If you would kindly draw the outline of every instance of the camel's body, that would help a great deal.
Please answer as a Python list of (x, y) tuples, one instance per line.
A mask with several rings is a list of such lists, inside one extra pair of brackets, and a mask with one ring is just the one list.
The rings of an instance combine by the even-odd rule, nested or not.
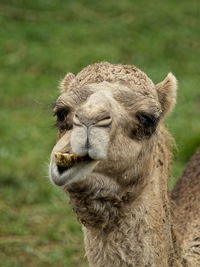
[[(164, 81), (155, 86), (147, 76), (135, 67), (101, 63), (87, 67), (75, 77), (71, 74), (67, 75), (62, 83), (62, 93), (57, 101), (55, 113), (58, 117), (59, 128), (58, 141), (52, 153), (52, 159), (50, 167), (50, 174), (53, 181), (58, 185), (62, 186), (70, 198), (70, 202), (79, 220), (83, 224), (86, 252), (90, 265), (95, 267), (156, 266), (198, 266), (200, 257), (199, 253), (200, 239), (199, 227), (200, 221), (193, 211), (200, 204), (188, 197), (188, 193), (198, 194), (199, 182), (195, 182), (194, 190), (188, 190), (182, 182), (174, 188), (173, 200), (169, 199), (167, 182), (171, 160), (170, 147), (173, 140), (162, 125), (163, 118), (173, 107), (175, 100), (176, 81), (173, 75), (169, 74)], [(54, 159), (54, 152), (69, 152), (81, 156), (88, 155), (94, 160), (83, 162), (69, 168), (57, 168)], [(179, 201), (184, 201), (184, 208), (190, 202), (191, 212), (187, 217)], [(184, 221), (184, 217), (191, 221), (194, 228)], [(188, 230), (184, 230), (185, 237), (181, 239), (183, 226)], [(190, 245), (196, 237), (195, 249)], [(63, 112), (66, 115), (63, 120)]]
[(179, 179), (172, 192), (172, 198), (176, 204), (175, 209), (175, 213), (176, 217), (174, 219), (178, 229), (179, 233), (179, 237), (182, 249), (183, 261), (186, 264), (183, 266), (200, 266), (200, 147), (195, 154), (191, 159), (189, 163), (185, 169), (183, 174)]

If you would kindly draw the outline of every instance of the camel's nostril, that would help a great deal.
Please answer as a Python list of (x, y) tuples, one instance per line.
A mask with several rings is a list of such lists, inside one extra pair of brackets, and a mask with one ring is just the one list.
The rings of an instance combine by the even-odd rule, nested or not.
[(108, 116), (104, 118), (95, 123), (95, 126), (102, 127), (106, 127), (110, 126), (112, 122), (112, 118), (109, 116)]
[(106, 120), (111, 120), (111, 117), (109, 116), (106, 117), (101, 119), (101, 121)]

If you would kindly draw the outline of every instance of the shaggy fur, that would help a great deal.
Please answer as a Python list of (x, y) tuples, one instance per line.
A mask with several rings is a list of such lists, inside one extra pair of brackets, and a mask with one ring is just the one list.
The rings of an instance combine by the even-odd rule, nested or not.
[(172, 198), (176, 203), (175, 212), (179, 215), (175, 217), (175, 221), (178, 227), (180, 234), (180, 239), (183, 244), (183, 250), (184, 258), (183, 260), (184, 266), (200, 266), (200, 148), (199, 148), (186, 167), (182, 175), (179, 179), (172, 192)]
[[(100, 267), (125, 266), (165, 267), (170, 266), (198, 266), (199, 218), (192, 212), (185, 218), (193, 224), (186, 224), (183, 220), (187, 204), (194, 210), (198, 207), (197, 196), (194, 201), (191, 194), (197, 195), (196, 189), (190, 191), (185, 185), (184, 178), (180, 180), (173, 192), (173, 201), (169, 197), (167, 183), (171, 161), (171, 154), (170, 150), (173, 140), (162, 124), (163, 119), (172, 109), (176, 101), (176, 79), (171, 73), (160, 83), (156, 85), (141, 71), (134, 66), (116, 65), (104, 62), (92, 65), (85, 68), (75, 76), (71, 73), (67, 74), (61, 84), (61, 94), (57, 99), (54, 112), (57, 116), (58, 134), (57, 143), (54, 148), (51, 156), (50, 175), (53, 182), (61, 186), (69, 196), (71, 205), (83, 227), (86, 252), (90, 266)], [(78, 155), (88, 155), (93, 159), (93, 163), (75, 166), (63, 173), (58, 173), (54, 158), (54, 152), (72, 152)], [(185, 224), (185, 237), (181, 239), (181, 228)], [(62, 185), (67, 176), (72, 182)], [(193, 182), (198, 181), (192, 175)], [(192, 242), (198, 245), (194, 248)]]

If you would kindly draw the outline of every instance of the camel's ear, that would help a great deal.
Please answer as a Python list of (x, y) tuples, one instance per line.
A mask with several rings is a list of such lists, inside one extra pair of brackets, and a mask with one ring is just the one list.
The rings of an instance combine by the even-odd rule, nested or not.
[(174, 106), (176, 102), (176, 95), (177, 85), (177, 81), (175, 77), (172, 73), (169, 73), (165, 79), (161, 82), (156, 85), (159, 101), (161, 105), (163, 113), (163, 117), (164, 116), (173, 109)]
[(63, 80), (61, 81), (60, 85), (61, 93), (62, 93), (67, 90), (68, 87), (71, 82), (75, 77), (76, 76), (72, 73), (67, 73)]

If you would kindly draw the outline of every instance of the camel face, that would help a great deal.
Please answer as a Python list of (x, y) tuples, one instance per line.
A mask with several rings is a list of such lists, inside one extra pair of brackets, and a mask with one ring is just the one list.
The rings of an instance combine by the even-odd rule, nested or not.
[[(116, 181), (121, 185), (128, 185), (137, 181), (149, 168), (154, 137), (156, 135), (156, 131), (163, 114), (170, 108), (166, 104), (165, 95), (159, 94), (157, 88), (148, 77), (143, 73), (135, 68), (131, 69), (125, 69), (125, 78), (118, 77), (120, 70), (126, 67), (130, 68), (130, 66), (114, 65), (107, 63), (101, 63), (103, 67), (108, 64), (114, 68), (111, 75), (115, 78), (109, 78), (109, 69), (106, 77), (101, 77), (101, 69), (98, 68), (99, 72), (90, 70), (91, 81), (89, 81), (86, 74), (82, 80), (77, 78), (81, 73), (76, 77), (68, 74), (62, 83), (62, 92), (56, 102), (54, 112), (57, 117), (58, 133), (57, 142), (51, 154), (50, 173), (51, 180), (57, 185), (61, 186), (80, 181), (91, 176), (92, 172), (105, 177), (111, 177), (115, 176)], [(159, 86), (159, 91), (163, 90), (162, 82)], [(116, 77), (113, 72), (116, 72)]]
[[(60, 185), (80, 180), (86, 178), (93, 170), (108, 175), (110, 171), (118, 173), (122, 173), (126, 170), (131, 169), (131, 166), (135, 165), (138, 158), (145, 143), (147, 143), (156, 130), (156, 127), (160, 118), (161, 110), (160, 105), (155, 94), (145, 98), (138, 89), (131, 88), (119, 83), (115, 83), (101, 82), (103, 83), (90, 85), (83, 89), (88, 91), (88, 97), (82, 101), (77, 99), (67, 92), (61, 95), (58, 100), (55, 112), (58, 112), (58, 118), (63, 124), (62, 120), (68, 120), (72, 128), (68, 130), (59, 128), (58, 139), (57, 143), (53, 149), (51, 165), (51, 177), (55, 184)], [(62, 115), (65, 113), (63, 109), (67, 110), (68, 114)], [(62, 102), (62, 108), (59, 106)], [(63, 165), (61, 156), (63, 158)]]

